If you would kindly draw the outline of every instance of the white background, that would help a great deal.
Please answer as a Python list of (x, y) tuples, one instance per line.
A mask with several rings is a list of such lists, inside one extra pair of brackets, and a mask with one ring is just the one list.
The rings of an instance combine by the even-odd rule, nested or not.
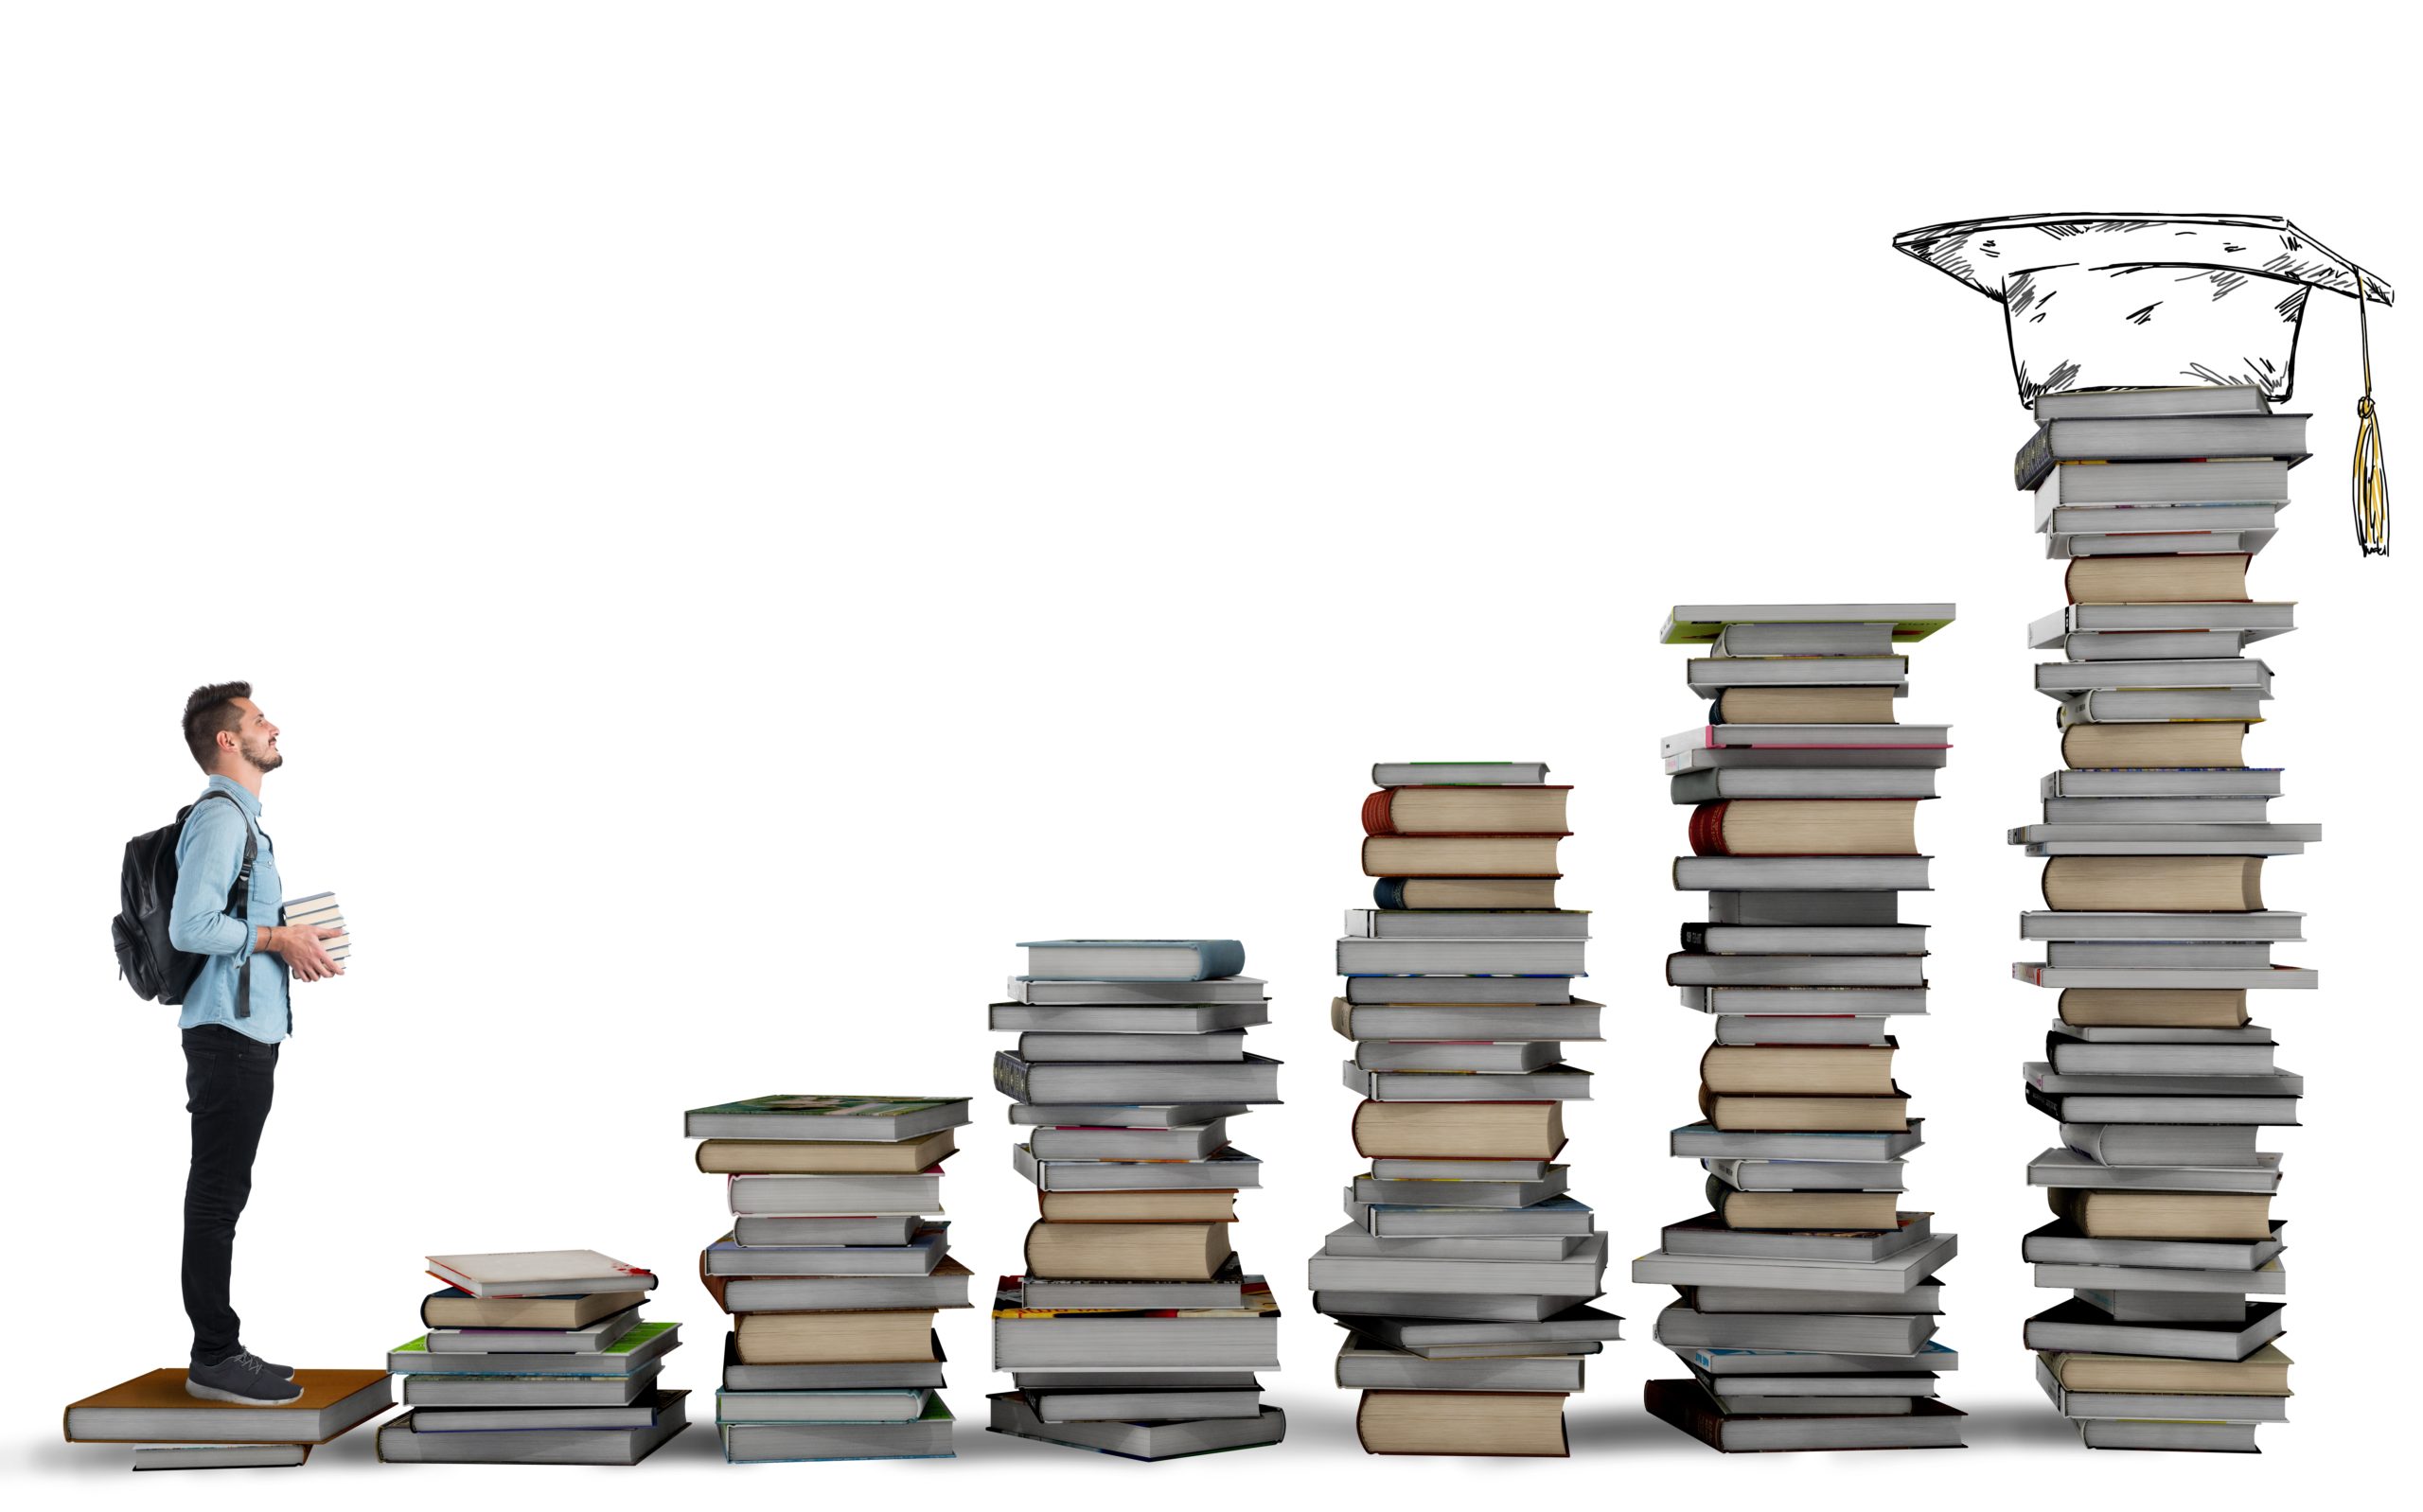
[[(2291, 769), (2280, 817), (2330, 827), (2307, 859), (2273, 864), (2327, 985), (2264, 1012), (2310, 1082), (2308, 1127), (2284, 1137), (2295, 1418), (2255, 1460), (2094, 1453), (2035, 1393), (2020, 1324), (2045, 1302), (2017, 1257), (2044, 1213), (2025, 1161), (2053, 1132), (2022, 1103), (2051, 997), (2007, 980), (2036, 869), (2001, 843), (2057, 763), (2021, 627), (2060, 602), (2006, 459), (2025, 434), (1993, 305), (1888, 249), (1897, 231), (2001, 212), (2117, 208), (2282, 212), (2389, 278), (2423, 281), (2403, 109), (2414, 51), (2396, 9), (2287, 25), (2277, 7), (10, 6), (0, 36), (7, 493), (10, 1473), (50, 1503), (195, 1495), (384, 1505), (431, 1495), (530, 1495), (546, 1472), (373, 1468), (367, 1433), (324, 1450), (303, 1476), (130, 1477), (122, 1450), (57, 1441), (62, 1400), (181, 1357), (182, 1066), (168, 1011), (114, 981), (104, 941), (121, 841), (164, 820), (198, 785), (175, 716), (189, 687), (232, 676), (285, 728), (266, 820), (293, 891), (337, 888), (356, 924), (356, 966), (299, 992), (239, 1251), (246, 1341), (274, 1359), (373, 1365), (415, 1331), (432, 1251), (591, 1245), (663, 1272), (653, 1312), (689, 1325), (666, 1374), (707, 1417), (720, 1319), (688, 1273), (721, 1195), (691, 1164), (680, 1113), (782, 1090), (979, 1097), (947, 1186), (959, 1251), (981, 1277), (1015, 1267), (1031, 1192), (1011, 1172), (982, 1013), (1039, 935), (1237, 935), (1273, 987), (1284, 1107), (1245, 1121), (1269, 1188), (1244, 1200), (1243, 1253), (1282, 1292), (1290, 1438), (1160, 1470), (986, 1435), (980, 1315), (946, 1325), (962, 1463), (725, 1469), (698, 1428), (638, 1471), (567, 1471), (559, 1493), (625, 1507), (744, 1495), (1148, 1495), (1175, 1509), (1282, 1495), (1466, 1504), (1477, 1494), (1869, 1502), (1882, 1475), (1972, 1505), (2032, 1503), (2084, 1476), (2115, 1493), (2273, 1498), (2370, 1471), (2413, 1250), (2412, 1204), (2383, 1172), (2411, 1145), (2412, 988), (2393, 969), (2411, 926), (2396, 871), (2416, 842), (2394, 726), (2412, 712), (2406, 568), (2358, 562), (2343, 482), (2357, 387), (2353, 305), (2318, 297), (2291, 408), (2313, 411), (2316, 457), (2254, 580), (2301, 603), (2302, 634), (2265, 644), (2280, 676), (2254, 759)], [(1554, 1464), (1369, 1460), (1301, 1286), (1353, 1162), (1329, 944), (1365, 896), (1356, 810), (1373, 760), (1544, 758), (1577, 788), (1565, 897), (1600, 911), (1593, 990), (1616, 1034), (1573, 1120), (1577, 1186), (1621, 1257), (1702, 1204), (1663, 1133), (1689, 1116), (1706, 1021), (1674, 1006), (1659, 959), (1696, 900), (1673, 894), (1658, 736), (1696, 719), (1684, 654), (1653, 640), (1675, 600), (1954, 599), (1959, 623), (1918, 648), (1906, 717), (1955, 726), (1947, 796), (1921, 821), (1939, 890), (1907, 911), (1934, 926), (1936, 1014), (1902, 1036), (1901, 1076), (1932, 1138), (1914, 1168), (1923, 1203), (1962, 1236), (1945, 1332), (1967, 1451), (1911, 1462), (1824, 1455), (1725, 1461), (1647, 1418), (1638, 1380), (1680, 1372), (1647, 1326), (1667, 1293), (1622, 1280), (1606, 1304), (1634, 1321), (1570, 1408), (1574, 1458)], [(2392, 459), (2423, 445), (2414, 315), (2376, 321)]]

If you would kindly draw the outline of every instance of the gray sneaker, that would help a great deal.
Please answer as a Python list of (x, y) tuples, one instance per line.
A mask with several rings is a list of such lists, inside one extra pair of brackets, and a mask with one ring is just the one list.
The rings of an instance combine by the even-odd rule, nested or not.
[(185, 1386), (187, 1393), (196, 1398), (256, 1405), (275, 1405), (292, 1401), (301, 1396), (301, 1388), (248, 1351), (241, 1350), (214, 1364), (191, 1364)]

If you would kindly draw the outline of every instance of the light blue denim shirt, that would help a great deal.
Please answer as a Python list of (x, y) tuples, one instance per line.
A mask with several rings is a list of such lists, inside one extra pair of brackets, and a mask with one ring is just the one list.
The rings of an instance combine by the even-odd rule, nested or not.
[[(271, 841), (256, 829), (262, 806), (256, 797), (227, 777), (212, 775), (204, 791), (231, 794), (236, 806), (221, 800), (198, 801), (181, 831), (177, 846), (178, 883), (170, 912), (169, 940), (176, 948), (208, 958), (183, 1002), (180, 1029), (217, 1023), (263, 1042), (277, 1043), (290, 1034), (287, 969), (281, 958), (267, 953), (255, 959), (256, 925), (275, 927), (280, 922), (281, 887)], [(228, 915), (229, 898), (243, 863), (246, 825), (254, 827), (257, 845), (245, 923)], [(250, 962), (249, 1017), (236, 1017), (237, 976)]]

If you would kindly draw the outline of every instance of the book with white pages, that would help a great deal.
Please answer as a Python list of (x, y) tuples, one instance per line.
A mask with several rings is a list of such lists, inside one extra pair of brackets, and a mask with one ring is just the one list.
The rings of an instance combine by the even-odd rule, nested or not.
[(2286, 1268), (2275, 1258), (2252, 1270), (2106, 1265), (2040, 1262), (2033, 1266), (2033, 1285), (2044, 1289), (2123, 1289), (2158, 1290), (2177, 1293), (2202, 1293), (2240, 1297), (2255, 1295), (2285, 1296), (2289, 1285)]
[(1589, 939), (1590, 911), (1578, 909), (1420, 909), (1351, 908), (1345, 911), (1342, 934), (1349, 939), (1406, 941), (1580, 941)]
[(1703, 1168), (1724, 1185), (1743, 1191), (1846, 1190), (1898, 1191), (1905, 1190), (1905, 1163), (1899, 1159), (1877, 1161), (1784, 1160), (1704, 1157)]
[(2239, 912), (2191, 913), (2137, 911), (2029, 910), (2020, 915), (2022, 938), (2040, 941), (2302, 941), (2305, 914), (2300, 911), (2262, 909)]
[(2263, 967), (2223, 969), (2061, 967), (2033, 961), (2013, 963), (2013, 979), (2050, 989), (2311, 990), (2319, 986), (2319, 974), (2316, 970), (2277, 965)]
[(2124, 555), (2219, 554), (2251, 555), (2263, 550), (2277, 533), (2272, 528), (2246, 528), (2188, 532), (2160, 532), (2137, 531), (2104, 533), (2069, 532), (2045, 535), (2045, 557), (2056, 560)]
[(2073, 661), (2126, 660), (2152, 658), (2195, 659), (2239, 657), (2261, 633), (2236, 629), (2182, 629), (2147, 631), (2083, 631), (2067, 633), (2034, 648), (2060, 652)]
[(2272, 674), (2267, 663), (2253, 658), (2211, 659), (2158, 659), (2040, 662), (2034, 671), (2037, 691), (2055, 696), (2095, 691), (2220, 689), (2271, 691)]
[(581, 1328), (558, 1329), (432, 1327), (425, 1334), (425, 1346), (433, 1353), (478, 1354), (524, 1352), (563, 1353), (601, 1351), (632, 1328), (638, 1321), (640, 1309), (632, 1307)]
[(2200, 1192), (2275, 1192), (2279, 1187), (2281, 1155), (2260, 1152), (2252, 1166), (2124, 1166), (2100, 1164), (2066, 1147), (2054, 1147), (2042, 1152), (2027, 1166), (2030, 1185), (2058, 1188)]
[(2270, 1237), (2262, 1239), (2195, 1240), (2088, 1238), (2065, 1221), (2057, 1220), (2028, 1233), (2023, 1239), (2023, 1258), (2032, 1264), (2070, 1264), (2246, 1273), (2274, 1262), (2286, 1245), (2281, 1236), (2286, 1221), (2272, 1221)]
[(1675, 772), (1670, 778), (1670, 800), (1683, 805), (1729, 800), (1823, 799), (1880, 799), (1928, 800), (1937, 796), (1933, 766), (1751, 767), (1714, 766)]
[(1922, 1146), (1925, 1119), (1912, 1116), (1903, 1131), (1884, 1132), (1847, 1131), (1720, 1131), (1705, 1121), (1676, 1128), (1670, 1134), (1670, 1155), (1689, 1158), (1877, 1162), (1898, 1160)]
[(2088, 632), (2185, 631), (2211, 630), (2238, 632), (2250, 640), (2293, 630), (2295, 603), (2227, 600), (2140, 603), (2090, 603), (2070, 605), (2030, 624), (2026, 642), (2033, 649), (2055, 649), (2065, 636)]
[(998, 1031), (1050, 1031), (1053, 1032), (1197, 1034), (1258, 1027), (1269, 1022), (1265, 1000), (1211, 1004), (1052, 1004), (997, 1003), (988, 1006), (988, 1028)]

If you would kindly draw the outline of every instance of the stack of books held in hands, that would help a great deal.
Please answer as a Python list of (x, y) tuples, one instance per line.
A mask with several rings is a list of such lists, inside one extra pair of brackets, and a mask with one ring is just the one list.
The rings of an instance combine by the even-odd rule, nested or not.
[(322, 947), (332, 959), (342, 964), (349, 960), (350, 938), (342, 911), (334, 893), (324, 891), (281, 903), (281, 922), (285, 924), (340, 931), (336, 936), (321, 940)]
[(403, 1399), (409, 1410), (378, 1430), (377, 1455), (385, 1463), (634, 1465), (686, 1428), (686, 1391), (661, 1389), (656, 1382), (663, 1357), (679, 1344), (679, 1324), (642, 1321), (639, 1310), (658, 1277), (592, 1250), (429, 1256), (428, 1272), (445, 1285), (422, 1301), (423, 1334), (389, 1352), (388, 1369), (404, 1375)]
[(953, 1130), (969, 1122), (970, 1099), (774, 1094), (688, 1111), (684, 1118), (699, 1170), (726, 1176), (733, 1228), (700, 1254), (701, 1280), (731, 1320), (716, 1416), (726, 1460), (734, 1463), (950, 1457), (953, 1418), (941, 1398), (944, 1354), (933, 1324), (939, 1310), (971, 1307), (968, 1271), (947, 1254), (948, 1223), (940, 1221), (943, 1162), (955, 1149)]
[(130, 1448), (134, 1470), (291, 1467), (304, 1465), (311, 1450), (384, 1412), (393, 1402), (391, 1380), (386, 1371), (300, 1369), (292, 1374), (301, 1395), (283, 1403), (243, 1403), (199, 1398), (186, 1392), (186, 1369), (174, 1367), (151, 1371), (68, 1405), (62, 1416), (67, 1442), (113, 1444)]
[(2091, 1447), (2254, 1451), (2257, 1424), (2286, 1420), (2288, 1360), (2273, 1342), (2283, 1329), (2282, 1225), (2270, 1216), (2282, 1157), (2257, 1149), (2261, 1126), (2295, 1124), (2301, 1079), (2276, 1067), (2272, 1031), (2249, 1020), (2249, 990), (2314, 988), (2316, 974), (2273, 960), (2273, 944), (2302, 940), (2303, 915), (2264, 906), (2264, 859), (2299, 853), (2320, 827), (2271, 820), (2281, 772), (2244, 765), (2244, 739), (2272, 696), (2270, 668), (2245, 654), (2252, 642), (2293, 628), (2293, 605), (2248, 598), (2250, 558), (2270, 539), (2290, 465), (2304, 456), (2304, 415), (2272, 414), (2263, 390), (2251, 385), (2043, 395), (2035, 401), (2039, 431), (2018, 456), (2017, 483), (2035, 491), (2038, 521), (2067, 568), (2068, 607), (2031, 627), (2030, 645), (2064, 656), (2036, 668), (2036, 689), (2058, 700), (2063, 765), (2042, 782), (2043, 821), (2010, 831), (2009, 840), (2043, 861), (2043, 911), (2023, 914), (2021, 933), (2043, 954), (2013, 967), (2018, 978), (2060, 993), (2044, 1059), (2025, 1066), (2027, 1099), (2059, 1123), (2059, 1140), (2028, 1167), (2058, 1217), (2024, 1241), (2037, 1285), (2072, 1293), (2025, 1326), (2043, 1388)]
[(1919, 850), (1915, 821), (1949, 749), (1946, 726), (1899, 724), (1895, 702), (1906, 691), (1907, 660), (1895, 644), (1923, 639), (1954, 619), (1950, 604), (1679, 605), (1661, 639), (1705, 649), (1688, 667), (1690, 690), (1714, 701), (1707, 724), (1663, 742), (1671, 801), (1689, 806), (1689, 854), (1673, 863), (1674, 887), (1707, 894), (1706, 921), (1686, 923), (1667, 978), (1715, 1030), (1701, 1063), (1700, 1120), (1673, 1131), (1669, 1151), (1704, 1168), (1709, 1211), (1665, 1228), (1660, 1248), (1634, 1262), (1633, 1280), (1678, 1290), (1655, 1329), (1691, 1376), (1646, 1382), (1651, 1413), (1724, 1451), (1959, 1447), (1964, 1415), (1937, 1399), (1938, 1378), (1957, 1358), (1935, 1338), (1943, 1297), (1937, 1273), (1956, 1253), (1955, 1236), (1936, 1231), (1929, 1212), (1904, 1210), (1905, 1159), (1922, 1141), (1893, 1071), (1897, 1029), (1926, 1013), (1926, 929), (1901, 917), (1900, 893), (1929, 888), (1929, 858)]
[(1232, 1120), (1278, 1100), (1278, 1062), (1245, 1050), (1247, 1030), (1268, 1022), (1265, 983), (1244, 975), (1245, 948), (1235, 940), (1072, 940), (1025, 942), (1029, 969), (988, 1011), (992, 1029), (1018, 1034), (1017, 1048), (997, 1053), (994, 1079), (1022, 1136), (1013, 1152), (1014, 1168), (1035, 1187), (1040, 1215), (1026, 1236), (1024, 1275), (1001, 1277), (993, 1310), (993, 1365), (1012, 1373), (1017, 1390), (990, 1397), (992, 1432), (1148, 1461), (1278, 1443), (1286, 1432), (1282, 1411), (1263, 1401), (1256, 1371), (1278, 1368), (1277, 1305), (1263, 1276), (1245, 1272), (1229, 1241), (1237, 1191), (1260, 1186), (1260, 1161), (1230, 1144)]
[(1590, 1207), (1568, 1193), (1564, 1103), (1589, 1098), (1589, 1074), (1565, 1063), (1565, 1042), (1600, 1040), (1601, 1005), (1577, 997), (1591, 916), (1558, 906), (1559, 842), (1568, 832), (1566, 785), (1548, 784), (1539, 763), (1379, 763), (1363, 807), (1363, 871), (1375, 879), (1373, 908), (1350, 910), (1335, 954), (1345, 993), (1332, 1003), (1333, 1028), (1354, 1045), (1343, 1079), (1363, 1099), (1352, 1119), (1355, 1150), (1370, 1161), (1343, 1193), (1346, 1219), (1309, 1263), (1315, 1306), (1347, 1330), (1335, 1368), (1339, 1386), (1362, 1390), (1356, 1419), (1361, 1445), (1373, 1454), (1565, 1455), (1565, 1398), (1583, 1389), (1585, 1360), (1619, 1335), (1619, 1319), (1590, 1305), (1601, 1292), (1607, 1248)]

